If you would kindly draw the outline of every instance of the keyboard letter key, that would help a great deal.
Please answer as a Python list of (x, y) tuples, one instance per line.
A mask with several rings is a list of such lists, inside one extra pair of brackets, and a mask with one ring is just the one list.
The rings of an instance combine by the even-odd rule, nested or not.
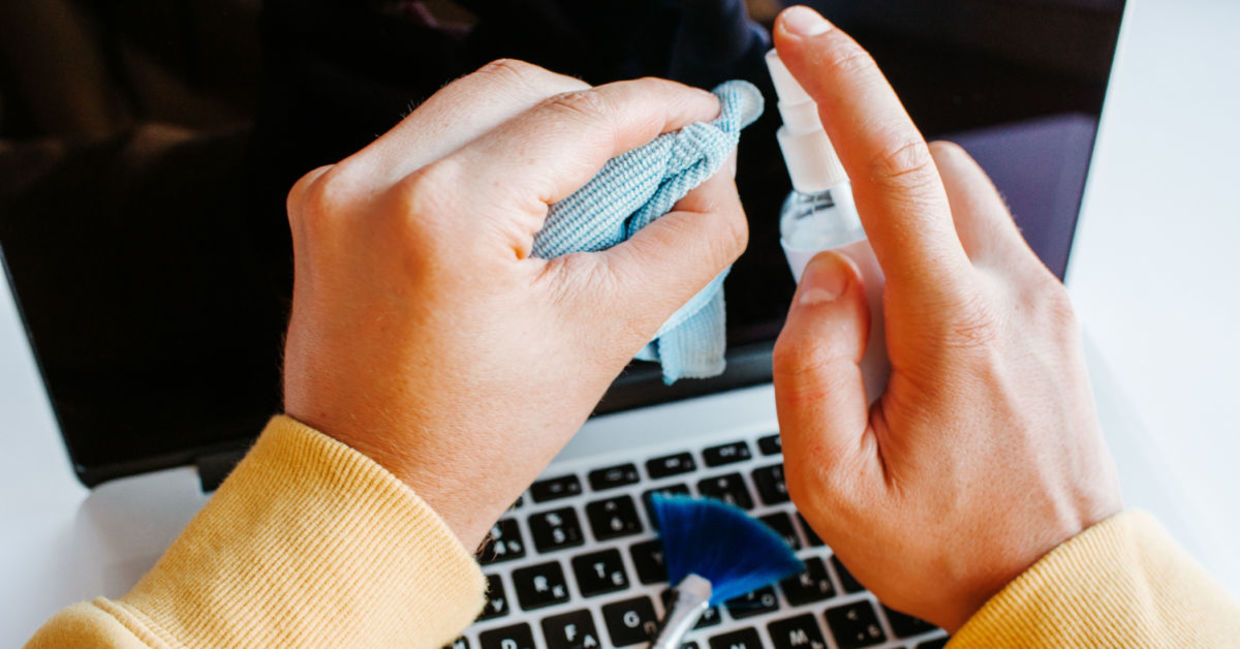
[(503, 616), (509, 613), (509, 604), (499, 575), (487, 575), (487, 588), (485, 605), (477, 620), (487, 620)]
[(479, 641), (482, 649), (536, 649), (534, 643), (531, 629), (528, 624), (523, 623), (480, 633)]
[(571, 562), (580, 592), (585, 597), (627, 589), (629, 583), (621, 555), (617, 548), (575, 557)]
[(886, 641), (886, 636), (879, 624), (875, 610), (869, 601), (864, 600), (828, 609), (825, 613), (827, 624), (840, 649), (857, 649)]
[(614, 647), (650, 642), (657, 628), (657, 623), (652, 602), (648, 597), (643, 596), (603, 606), (602, 612)]
[(776, 649), (826, 649), (826, 643), (818, 624), (812, 614), (806, 614), (770, 623), (768, 628)]
[(601, 649), (601, 642), (591, 614), (589, 610), (581, 610), (554, 616), (544, 619), (541, 624), (548, 649)]
[(566, 580), (560, 564), (556, 561), (515, 570), (512, 574), (518, 600), (523, 610), (530, 610), (565, 602), (569, 597)]
[(744, 628), (739, 630), (711, 637), (709, 641), (710, 649), (764, 649), (756, 629), (752, 628)]
[(625, 495), (587, 504), (586, 513), (592, 530), (596, 539), (600, 541), (641, 533), (643, 528), (637, 514), (636, 508), (632, 497)]
[(535, 546), (541, 553), (582, 545), (584, 541), (584, 537), (576, 511), (570, 507), (558, 509), (531, 515), (528, 520)]

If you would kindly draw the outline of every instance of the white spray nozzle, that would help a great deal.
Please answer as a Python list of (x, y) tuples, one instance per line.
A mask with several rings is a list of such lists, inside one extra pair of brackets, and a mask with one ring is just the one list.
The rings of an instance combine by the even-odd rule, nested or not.
[(848, 178), (838, 157), (820, 122), (816, 103), (790, 73), (773, 48), (766, 55), (765, 59), (779, 99), (778, 107), (783, 123), (777, 134), (782, 153), (793, 185), (796, 191), (806, 194), (818, 193), (846, 182)]
[(764, 57), (769, 70), (779, 102), (787, 104), (799, 104), (805, 102), (813, 102), (812, 98), (807, 94), (803, 88), (790, 73), (779, 57), (775, 49), (771, 49)]

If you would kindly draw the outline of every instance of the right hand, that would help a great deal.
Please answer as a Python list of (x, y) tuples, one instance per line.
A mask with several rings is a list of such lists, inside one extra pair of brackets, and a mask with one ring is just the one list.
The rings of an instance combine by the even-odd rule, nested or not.
[(735, 260), (746, 245), (746, 223), (729, 165), (683, 197), (671, 211), (612, 249), (543, 259), (530, 256), (550, 204), (580, 188), (612, 157), (693, 122), (716, 118), (720, 103), (711, 93), (668, 81), (644, 79), (594, 86), (527, 64), (505, 60), (447, 85), (365, 149), (304, 176), (290, 192), (288, 203), (295, 267), (292, 311), (285, 348), (284, 390), (286, 413), (371, 457), (408, 485), (434, 509), (467, 547), (476, 548), (492, 525), (579, 429), (613, 380), (673, 313)]
[(954, 632), (995, 593), (1053, 548), (1121, 508), (1118, 480), (1098, 425), (1084, 364), (1079, 329), (1065, 290), (1025, 243), (998, 193), (978, 165), (955, 144), (927, 145), (867, 52), (811, 10), (798, 6), (782, 13), (775, 31), (776, 46), (787, 67), (817, 102), (822, 121), (851, 179), (859, 213), (887, 280), (884, 294), (887, 346), (892, 369), (886, 393), (868, 410), (859, 364), (869, 327), (861, 279), (849, 259), (831, 252), (816, 255), (807, 268), (775, 350), (775, 386), (790, 492), (797, 506), (855, 576), (887, 604)]

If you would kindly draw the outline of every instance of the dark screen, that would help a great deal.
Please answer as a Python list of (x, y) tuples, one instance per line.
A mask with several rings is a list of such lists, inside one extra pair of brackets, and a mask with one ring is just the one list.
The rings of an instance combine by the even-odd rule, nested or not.
[[(769, 351), (794, 288), (777, 241), (778, 206), (790, 188), (773, 135), (779, 121), (761, 58), (778, 1), (724, 0), (570, 0), (399, 2), (340, 0), (240, 0), (70, 4), (69, 14), (51, 15), (37, 3), (0, 10), (0, 35), (6, 43), (0, 86), (0, 248), (60, 425), (79, 475), (87, 482), (188, 462), (205, 452), (242, 447), (280, 407), (280, 351), (291, 291), (291, 254), (282, 200), (296, 177), (363, 147), (448, 81), (498, 57), (520, 58), (597, 83), (646, 75), (669, 77), (704, 87), (738, 76), (759, 84), (769, 99), (767, 114), (742, 137), (737, 183), (750, 220), (751, 245), (726, 281), (731, 369), (722, 379), (662, 386), (656, 368), (634, 362), (601, 407), (609, 410), (769, 380)], [(1122, 12), (1123, 0), (837, 0), (812, 3), (870, 50), (927, 136), (952, 138), (970, 150), (993, 176), (1032, 247), (1063, 277)]]

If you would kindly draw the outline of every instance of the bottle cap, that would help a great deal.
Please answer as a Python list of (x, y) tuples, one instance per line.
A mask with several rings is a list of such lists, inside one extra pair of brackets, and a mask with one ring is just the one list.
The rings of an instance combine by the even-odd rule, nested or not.
[(790, 73), (773, 48), (766, 55), (765, 59), (778, 96), (778, 108), (783, 124), (776, 134), (794, 189), (799, 192), (809, 194), (821, 192), (846, 182), (848, 178), (836, 153), (820, 122), (816, 104)]

